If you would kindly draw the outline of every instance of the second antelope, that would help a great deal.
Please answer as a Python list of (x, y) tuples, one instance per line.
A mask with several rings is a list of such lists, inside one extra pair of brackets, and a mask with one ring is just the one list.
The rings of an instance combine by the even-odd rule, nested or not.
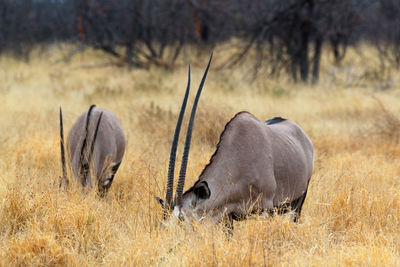
[[(68, 153), (72, 169), (73, 175), (80, 181), (82, 185), (91, 187), (93, 183), (97, 183), (98, 189), (102, 197), (107, 192), (121, 163), (125, 150), (125, 136), (116, 116), (110, 111), (98, 108), (93, 105), (79, 117), (69, 132), (67, 143)], [(62, 111), (60, 107), (60, 118), (61, 156), (63, 172), (63, 182), (68, 184), (67, 173), (66, 171)], [(96, 177), (96, 181), (92, 181), (92, 176)]]
[(306, 195), (313, 168), (314, 155), (312, 142), (305, 133), (296, 123), (279, 117), (263, 122), (247, 112), (241, 112), (235, 115), (225, 126), (214, 154), (192, 187), (183, 193), (192, 132), (197, 105), (211, 61), (211, 57), (198, 90), (192, 109), (187, 132), (180, 173), (174, 201), (172, 198), (175, 158), (180, 129), (190, 87), (190, 65), (189, 67), (188, 84), (178, 120), (172, 144), (165, 201), (157, 197), (164, 210), (164, 220), (171, 212), (181, 220), (199, 220), (207, 216), (216, 222), (225, 221), (229, 227), (233, 227), (233, 220), (241, 220), (251, 213), (271, 212), (277, 209), (280, 213), (292, 212), (294, 222), (299, 218)]

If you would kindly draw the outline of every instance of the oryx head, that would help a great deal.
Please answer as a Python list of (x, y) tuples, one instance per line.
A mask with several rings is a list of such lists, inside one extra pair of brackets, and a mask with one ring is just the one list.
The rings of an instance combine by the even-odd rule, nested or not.
[(171, 212), (177, 217), (181, 219), (189, 215), (185, 210), (188, 202), (183, 203), (183, 192), (185, 180), (192, 133), (194, 122), (197, 106), (202, 90), (210, 65), (212, 58), (212, 53), (211, 55), (208, 64), (204, 73), (195, 98), (190, 117), (186, 136), (184, 149), (179, 177), (174, 200), (172, 194), (173, 188), (174, 176), (176, 153), (180, 131), (190, 89), (190, 64), (188, 71), (188, 81), (185, 94), (177, 122), (173, 139), (171, 149), (168, 172), (165, 201), (157, 197), (156, 198), (163, 208), (163, 218), (165, 221)]

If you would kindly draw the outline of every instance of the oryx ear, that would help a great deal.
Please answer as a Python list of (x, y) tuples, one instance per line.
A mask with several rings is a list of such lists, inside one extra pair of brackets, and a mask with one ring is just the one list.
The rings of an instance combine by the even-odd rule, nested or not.
[(158, 202), (163, 208), (166, 208), (166, 204), (165, 201), (160, 198), (156, 196), (155, 197), (155, 198)]
[(193, 192), (199, 200), (200, 199), (206, 199), (210, 198), (211, 192), (209, 188), (208, 184), (206, 181), (202, 181), (198, 183), (193, 190)]

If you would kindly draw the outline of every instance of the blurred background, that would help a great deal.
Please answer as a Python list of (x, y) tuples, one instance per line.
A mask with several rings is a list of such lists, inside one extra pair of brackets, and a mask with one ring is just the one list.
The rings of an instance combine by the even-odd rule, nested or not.
[(80, 0), (0, 0), (0, 53), (10, 55), (24, 61), (29, 62), (33, 50), (40, 51), (60, 43), (73, 45), (63, 56), (51, 63), (68, 62), (73, 57), (89, 48), (102, 50), (116, 64), (134, 68), (148, 68), (153, 65), (171, 68), (180, 63), (188, 48), (200, 51), (223, 50), (230, 49), (229, 55), (217, 68), (233, 67), (252, 57), (251, 63), (253, 74), (275, 76), (285, 73), (295, 82), (307, 82), (314, 83), (318, 81), (320, 69), (320, 60), (323, 53), (328, 53), (333, 65), (340, 65), (349, 47), (355, 47), (361, 43), (370, 45), (379, 57), (379, 72), (400, 67), (400, 0), (290, 0), (286, 1), (268, 0), (243, 1), (237, 0)]

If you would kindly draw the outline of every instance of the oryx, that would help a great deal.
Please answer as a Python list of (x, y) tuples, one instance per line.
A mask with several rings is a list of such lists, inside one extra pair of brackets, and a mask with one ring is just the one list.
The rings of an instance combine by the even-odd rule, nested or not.
[[(84, 186), (88, 185), (91, 187), (93, 182), (91, 177), (95, 176), (99, 191), (102, 196), (107, 192), (121, 163), (125, 150), (125, 136), (121, 126), (115, 115), (110, 111), (98, 108), (94, 104), (79, 117), (72, 127), (68, 135), (67, 146), (69, 158), (73, 174), (81, 183)], [(68, 183), (66, 171), (64, 145), (62, 111), (60, 106), (60, 136), (61, 154), (63, 173), (63, 181)]]
[(312, 142), (305, 133), (296, 123), (279, 117), (263, 122), (247, 112), (238, 112), (225, 126), (215, 152), (192, 187), (182, 194), (184, 186), (186, 169), (195, 114), (197, 105), (210, 64), (211, 57), (198, 90), (191, 113), (186, 139), (179, 179), (174, 200), (172, 198), (172, 193), (175, 159), (178, 138), (190, 86), (190, 65), (189, 67), (188, 84), (178, 120), (172, 144), (166, 192), (166, 200), (157, 199), (163, 207), (165, 220), (170, 212), (182, 220), (202, 219), (205, 215), (216, 221), (224, 221), (232, 228), (233, 219), (238, 220), (243, 219), (251, 213), (271, 212), (275, 210), (283, 212), (294, 211), (294, 222), (300, 215), (302, 206), (304, 202), (313, 168), (314, 155)]

